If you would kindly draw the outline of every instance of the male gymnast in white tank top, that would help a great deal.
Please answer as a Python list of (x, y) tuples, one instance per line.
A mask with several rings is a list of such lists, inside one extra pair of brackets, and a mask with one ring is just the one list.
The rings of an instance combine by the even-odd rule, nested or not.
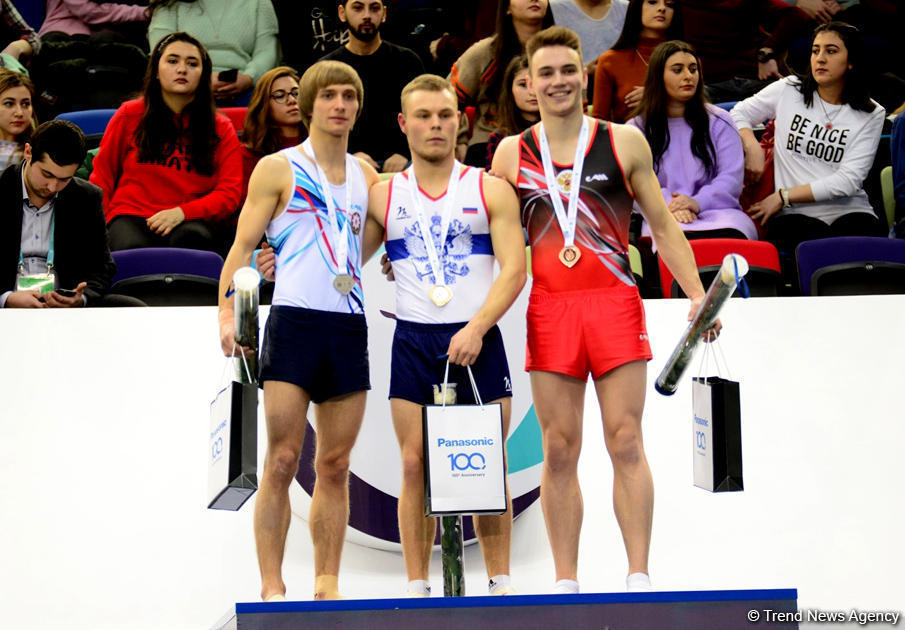
[[(386, 248), (396, 282), (397, 325), (393, 343), (390, 391), (391, 412), (402, 454), (403, 475), (398, 514), (401, 540), (410, 596), (429, 596), (429, 560), (435, 533), (435, 519), (424, 517), (422, 432), (421, 428), (422, 406), (433, 403), (432, 385), (442, 383), (447, 354), (450, 365), (450, 382), (456, 382), (459, 402), (468, 402), (473, 394), (464, 366), (472, 368), (482, 399), (502, 403), (505, 436), (508, 431), (511, 397), (509, 373), (502, 338), (496, 324), (521, 291), (526, 279), (526, 259), (515, 191), (505, 182), (455, 161), (454, 151), (458, 119), (456, 96), (448, 81), (438, 76), (423, 75), (410, 82), (402, 92), (399, 123), (408, 140), (412, 156), (412, 168), (372, 187), (366, 233), (386, 233)], [(475, 524), (493, 594), (513, 594), (509, 576), (511, 509), (499, 516), (476, 516)], [(500, 265), (499, 275), (493, 280), (494, 260)]]
[(325, 61), (312, 65), (301, 78), (299, 106), (310, 137), (304, 144), (263, 158), (252, 173), (248, 195), (239, 219), (236, 238), (223, 266), (220, 282), (220, 333), (223, 352), (230, 357), (236, 345), (232, 302), (228, 295), (234, 271), (250, 263), (253, 250), (266, 233), (277, 257), (276, 287), (262, 347), (260, 380), (263, 384), (268, 441), (262, 477), (255, 505), (254, 530), (262, 583), (261, 597), (265, 601), (284, 601), (286, 588), (280, 572), (290, 517), (288, 488), (296, 473), (305, 430), (309, 403), (314, 403), (317, 437), (315, 462), (316, 480), (309, 518), (315, 561), (315, 599), (338, 599), (338, 568), (349, 511), (348, 486), (349, 455), (362, 423), (369, 380), (367, 341), (359, 267), (380, 245), (380, 234), (365, 242), (363, 226), (370, 188), (379, 178), (371, 166), (347, 154), (348, 137), (362, 103), (362, 84), (356, 72), (343, 62)]

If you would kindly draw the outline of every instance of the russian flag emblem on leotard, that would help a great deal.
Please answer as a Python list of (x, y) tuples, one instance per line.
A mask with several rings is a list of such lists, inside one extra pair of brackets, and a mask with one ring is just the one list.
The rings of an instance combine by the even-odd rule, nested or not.
[(477, 214), (479, 210), (475, 207), (463, 207), (462, 212), (465, 214)]

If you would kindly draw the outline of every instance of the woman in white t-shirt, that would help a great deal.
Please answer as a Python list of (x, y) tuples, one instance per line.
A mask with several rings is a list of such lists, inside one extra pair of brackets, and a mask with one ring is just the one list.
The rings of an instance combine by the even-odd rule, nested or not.
[(812, 45), (809, 74), (803, 78), (787, 77), (775, 82), (733, 108), (731, 115), (739, 129), (745, 152), (746, 180), (758, 181), (764, 169), (764, 152), (750, 129), (768, 119), (775, 118), (774, 170), (775, 192), (753, 204), (747, 211), (752, 218), (767, 226), (768, 238), (781, 251), (791, 253), (801, 241), (834, 236), (857, 235), (881, 235), (883, 230), (862, 186), (874, 160), (885, 115), (884, 109), (869, 98), (862, 36), (854, 26), (839, 22), (831, 22), (817, 27)]

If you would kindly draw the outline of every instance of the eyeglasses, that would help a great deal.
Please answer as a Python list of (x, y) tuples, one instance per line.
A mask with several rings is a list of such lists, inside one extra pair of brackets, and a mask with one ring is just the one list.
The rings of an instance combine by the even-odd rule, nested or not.
[(291, 97), (293, 100), (298, 101), (299, 93), (299, 88), (294, 88), (289, 91), (282, 90), (278, 90), (270, 94), (270, 98), (279, 104), (283, 104), (287, 101), (287, 97)]

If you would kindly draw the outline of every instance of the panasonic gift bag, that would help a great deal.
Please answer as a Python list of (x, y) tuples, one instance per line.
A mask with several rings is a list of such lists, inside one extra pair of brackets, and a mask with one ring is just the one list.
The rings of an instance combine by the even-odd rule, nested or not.
[(693, 423), (694, 485), (713, 492), (743, 491), (739, 383), (716, 376), (693, 378), (692, 393), (694, 416)]
[(258, 391), (243, 355), (243, 360), (248, 382), (231, 381), (217, 393), (210, 406), (210, 426), (208, 464), (208, 508), (236, 511), (246, 502), (257, 489), (257, 421)]
[(425, 516), (459, 514), (503, 514), (507, 508), (505, 477), (504, 440), (502, 420), (502, 409), (500, 403), (484, 404), (481, 400), (470, 367), (467, 371), (478, 405), (456, 405), (454, 385), (448, 385), (448, 362), (443, 385), (435, 393), (435, 401), (441, 404), (423, 406), (422, 420), (425, 485)]

